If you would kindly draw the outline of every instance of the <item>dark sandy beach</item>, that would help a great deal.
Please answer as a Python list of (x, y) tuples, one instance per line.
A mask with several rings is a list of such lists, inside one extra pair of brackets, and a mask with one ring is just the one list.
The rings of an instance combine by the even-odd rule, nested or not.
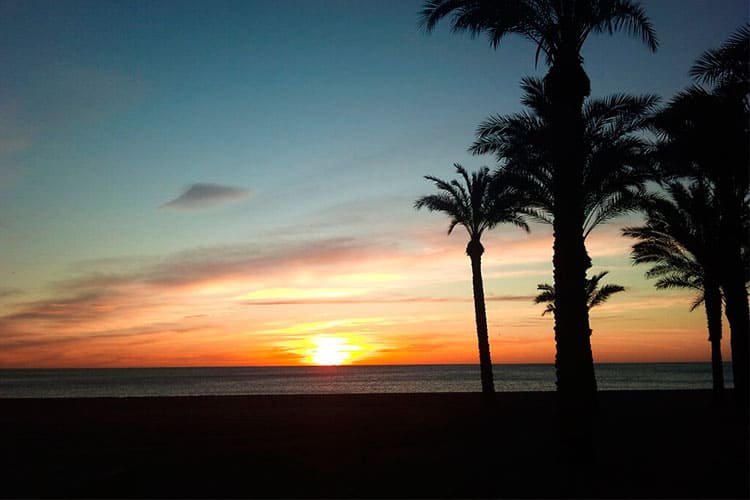
[(0, 399), (0, 427), (2, 434), (2, 477), (0, 494), (4, 497), (545, 497), (690, 498), (748, 497), (748, 425), (736, 416), (730, 405), (715, 407), (709, 391), (600, 392), (600, 408), (593, 427), (594, 459), (577, 465), (561, 450), (554, 393), (502, 393), (489, 405), (483, 405), (479, 394), (425, 394), (66, 399)]

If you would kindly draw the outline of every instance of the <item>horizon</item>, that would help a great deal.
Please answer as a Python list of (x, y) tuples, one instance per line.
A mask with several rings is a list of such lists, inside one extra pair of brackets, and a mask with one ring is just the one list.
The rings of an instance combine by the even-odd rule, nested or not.
[[(454, 161), (472, 171), (495, 160), (466, 153), (478, 123), (490, 115), (520, 112), (521, 77), (543, 75), (547, 66), (534, 64), (532, 44), (511, 36), (493, 51), (483, 37), (458, 36), (442, 25), (428, 36), (416, 26), (421, 0), (368, 3), (287, 1), (151, 3), (7, 2), (0, 5), (3, 75), (0, 102), (0, 368), (120, 368), (461, 365), (478, 364), (469, 266), (463, 229), (447, 237), (448, 218), (412, 209), (415, 199), (434, 191), (423, 175), (452, 179)], [(657, 290), (629, 260), (630, 243), (619, 230), (642, 220), (634, 214), (598, 227), (585, 242), (594, 264), (589, 272), (610, 271), (605, 281), (627, 289), (590, 313), (595, 364), (710, 362), (703, 308), (690, 313), (692, 292)], [(594, 98), (618, 92), (658, 94), (663, 105), (689, 84), (688, 69), (701, 52), (717, 47), (747, 19), (747, 1), (642, 1), (661, 42), (655, 55), (626, 34), (592, 36), (583, 51)], [(553, 319), (532, 302), (538, 283), (552, 283), (552, 228), (533, 223), (531, 234), (503, 225), (484, 236), (483, 269), (493, 364), (554, 364)], [(724, 359), (731, 359), (728, 340), (721, 345)]]
[[(176, 369), (220, 369), (225, 368), (229, 369), (236, 368), (313, 368), (328, 369), (351, 368), (386, 367), (409, 367), (474, 366), (479, 370), (479, 364), (469, 362), (467, 363), (423, 363), (381, 364), (341, 364), (335, 365), (313, 364), (265, 365), (218, 365), (148, 366), (86, 366), (64, 367), (0, 367), (0, 370), (103, 370)], [(688, 360), (686, 361), (652, 361), (644, 362), (640, 361), (628, 362), (596, 362), (595, 365), (640, 365), (699, 364), (711, 364), (710, 360)], [(514, 362), (509, 363), (493, 362), (493, 366), (547, 366), (554, 367), (554, 362), (546, 363), (536, 363)], [(725, 370), (730, 369), (732, 362), (728, 360), (724, 362)]]

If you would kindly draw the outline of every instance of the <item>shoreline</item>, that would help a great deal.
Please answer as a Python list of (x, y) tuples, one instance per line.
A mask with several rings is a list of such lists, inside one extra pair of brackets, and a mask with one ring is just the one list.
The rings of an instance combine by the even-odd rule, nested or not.
[(0, 487), (0, 497), (188, 497), (192, 498), (301, 497), (456, 497), (720, 498), (748, 497), (748, 427), (735, 414), (728, 397), (724, 405), (714, 405), (710, 390), (660, 391), (599, 391), (600, 408), (591, 428), (594, 450), (593, 462), (577, 465), (568, 461), (562, 447), (555, 392), (497, 392), (490, 404), (483, 404), (481, 393), (420, 393), (138, 397), (90, 398), (0, 399), (0, 432), (3, 438), (2, 465), (6, 478)]

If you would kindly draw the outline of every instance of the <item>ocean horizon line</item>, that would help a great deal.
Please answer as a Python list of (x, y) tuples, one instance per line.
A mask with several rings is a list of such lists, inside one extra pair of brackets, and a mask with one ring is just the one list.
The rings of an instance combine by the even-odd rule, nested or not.
[[(355, 364), (323, 365), (310, 364), (286, 365), (160, 365), (114, 366), (81, 366), (47, 367), (26, 366), (22, 367), (0, 367), (0, 371), (9, 370), (122, 370), (133, 369), (137, 370), (160, 369), (220, 369), (243, 368), (277, 368), (281, 369), (298, 368), (364, 368), (387, 367), (412, 367), (475, 366), (479, 367), (479, 363), (404, 363), (370, 364), (355, 363)], [(595, 362), (593, 366), (602, 365), (664, 365), (687, 364), (705, 364), (710, 362), (703, 360), (693, 360), (689, 361), (615, 361)], [(555, 366), (554, 362), (545, 363), (541, 362), (493, 362), (493, 366)], [(723, 365), (732, 365), (731, 360), (724, 360)]]
[[(373, 393), (475, 392), (481, 389), (478, 364), (426, 365), (256, 366), (202, 367), (90, 368), (0, 369), (0, 397), (155, 396), (259, 394)], [(601, 363), (597, 365), (597, 380), (600, 389), (650, 389), (711, 388), (710, 362), (672, 362), (668, 363)], [(494, 364), (495, 389), (499, 392), (551, 391), (557, 384), (554, 364)], [(725, 363), (724, 370), (728, 387), (732, 376), (731, 365)]]

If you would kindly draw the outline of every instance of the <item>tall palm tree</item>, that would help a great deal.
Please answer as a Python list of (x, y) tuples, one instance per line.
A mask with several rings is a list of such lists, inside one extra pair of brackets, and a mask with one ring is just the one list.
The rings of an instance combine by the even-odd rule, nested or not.
[(750, 28), (746, 25), (740, 29), (719, 48), (704, 53), (691, 69), (690, 73), (697, 83), (678, 94), (653, 120), (654, 129), (660, 139), (655, 153), (663, 176), (667, 178), (685, 177), (711, 185), (715, 193), (719, 210), (715, 223), (722, 237), (721, 244), (722, 255), (719, 279), (726, 303), (726, 313), (730, 328), (735, 393), (740, 407), (747, 412), (750, 395), (749, 377), (750, 349), (750, 314), (744, 269), (750, 235), (747, 222), (747, 205), (750, 198), (750, 102), (748, 98), (750, 80), (747, 60), (750, 53)]
[(632, 248), (632, 259), (635, 264), (648, 264), (652, 266), (646, 274), (646, 278), (656, 278), (655, 287), (659, 289), (684, 288), (695, 290), (698, 294), (691, 307), (691, 311), (704, 304), (711, 352), (713, 387), (717, 395), (724, 390), (724, 381), (721, 347), (722, 329), (722, 298), (720, 283), (721, 256), (720, 252), (721, 240), (715, 221), (718, 217), (718, 202), (710, 187), (703, 183), (694, 183), (687, 187), (681, 182), (672, 182), (665, 185), (670, 198), (654, 198), (646, 208), (646, 220), (643, 226), (623, 228), (623, 235), (639, 240)]
[(463, 180), (463, 184), (456, 180), (446, 181), (430, 176), (424, 176), (437, 186), (439, 193), (421, 197), (413, 204), (416, 209), (426, 208), (431, 211), (443, 212), (451, 217), (448, 234), (458, 225), (463, 226), (469, 234), (469, 241), (465, 250), (471, 261), (474, 304), (480, 362), (480, 373), (483, 393), (488, 394), (494, 393), (494, 386), (481, 267), (481, 260), (484, 250), (481, 240), (483, 233), (501, 223), (510, 223), (529, 231), (528, 227), (519, 208), (523, 205), (523, 196), (498, 178), (494, 180), (486, 166), (469, 175), (461, 165), (455, 163), (456, 170)]
[[(639, 209), (650, 197), (645, 185), (653, 176), (647, 153), (650, 146), (642, 134), (650, 124), (649, 119), (659, 99), (656, 95), (633, 96), (625, 94), (617, 94), (587, 101), (583, 105), (584, 135), (583, 147), (585, 160), (583, 165), (584, 211), (583, 235), (584, 241), (595, 227), (616, 217)], [(507, 180), (528, 194), (529, 199), (528, 214), (539, 222), (553, 224), (555, 203), (552, 178), (553, 168), (549, 120), (551, 108), (541, 80), (534, 78), (524, 78), (521, 85), (524, 92), (521, 102), (528, 108), (520, 113), (491, 116), (478, 126), (475, 141), (468, 150), (474, 154), (494, 154)]]
[[(651, 95), (637, 96), (618, 94), (604, 98), (587, 100), (583, 106), (584, 136), (582, 145), (584, 154), (583, 174), (583, 222), (579, 232), (584, 241), (595, 227), (615, 217), (638, 209), (649, 196), (645, 186), (652, 173), (647, 167), (646, 154), (649, 144), (642, 133), (659, 98)], [(500, 170), (513, 185), (528, 194), (527, 212), (537, 221), (553, 224), (556, 218), (556, 196), (553, 178), (554, 166), (550, 117), (552, 109), (542, 81), (526, 77), (522, 82), (524, 111), (515, 114), (492, 116), (479, 125), (476, 140), (469, 150), (475, 154), (495, 154)], [(558, 349), (558, 382), (563, 373)], [(584, 300), (588, 295), (589, 280), (584, 280)], [(584, 257), (590, 262), (584, 246)], [(559, 346), (561, 336), (555, 335)], [(555, 297), (556, 302), (561, 302), (560, 297)]]
[[(600, 281), (608, 274), (608, 271), (603, 271), (589, 278), (586, 279), (586, 285), (587, 307), (589, 310), (607, 301), (613, 294), (625, 291), (623, 286), (615, 284), (606, 284), (600, 287), (599, 286)], [(542, 315), (549, 313), (555, 314), (555, 290), (554, 286), (547, 283), (537, 284), (537, 288), (540, 292), (533, 301), (537, 304), (546, 303), (547, 305)]]
[(596, 384), (590, 340), (590, 331), (584, 290), (586, 271), (590, 264), (583, 242), (584, 208), (583, 166), (585, 162), (583, 147), (584, 125), (582, 113), (583, 100), (590, 94), (590, 81), (583, 68), (582, 47), (590, 34), (624, 31), (641, 38), (652, 51), (658, 46), (654, 30), (639, 2), (632, 0), (425, 0), (421, 16), (424, 28), (429, 32), (444, 18), (449, 17), (453, 31), (465, 31), (473, 35), (486, 34), (495, 48), (506, 35), (517, 33), (536, 44), (536, 60), (542, 53), (550, 69), (544, 79), (545, 90), (550, 102), (550, 141), (552, 165), (552, 191), (554, 195), (554, 232), (553, 255), (554, 281), (557, 289), (555, 322), (557, 389), (572, 406), (582, 407), (589, 406), (595, 402)]

